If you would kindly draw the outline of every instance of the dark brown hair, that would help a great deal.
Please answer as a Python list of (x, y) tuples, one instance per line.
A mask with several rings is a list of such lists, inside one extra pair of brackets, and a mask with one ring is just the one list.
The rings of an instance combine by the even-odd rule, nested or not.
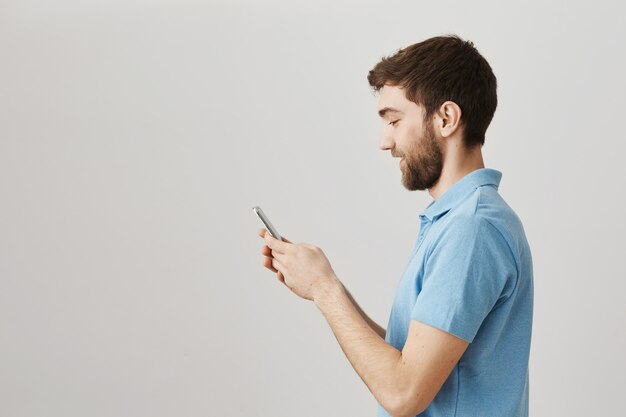
[(464, 141), (467, 148), (484, 144), (485, 134), (497, 107), (496, 78), (490, 66), (471, 41), (466, 41), (453, 34), (431, 38), (399, 50), (394, 55), (383, 58), (369, 73), (367, 77), (369, 83), (377, 92), (386, 84), (402, 87), (406, 90), (406, 98), (425, 108), (425, 120), (431, 117), (446, 100), (454, 101), (461, 109), (461, 124), (464, 129)]

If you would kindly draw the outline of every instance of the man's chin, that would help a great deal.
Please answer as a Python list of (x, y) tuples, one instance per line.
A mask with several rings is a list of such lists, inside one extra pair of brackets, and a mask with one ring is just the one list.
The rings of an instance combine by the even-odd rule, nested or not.
[(424, 191), (432, 187), (434, 184), (430, 186), (423, 181), (415, 181), (415, 178), (410, 175), (410, 172), (407, 172), (406, 169), (402, 171), (402, 183), (405, 188), (410, 191)]
[(406, 190), (411, 191), (424, 191), (426, 188), (421, 184), (416, 184), (413, 182), (408, 181), (403, 175), (402, 184)]

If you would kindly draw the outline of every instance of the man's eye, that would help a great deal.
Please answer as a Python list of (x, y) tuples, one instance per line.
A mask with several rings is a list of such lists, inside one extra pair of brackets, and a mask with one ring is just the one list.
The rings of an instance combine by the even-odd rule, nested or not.
[(392, 121), (387, 124), (391, 125), (395, 126), (399, 120), (394, 120), (396, 121)]

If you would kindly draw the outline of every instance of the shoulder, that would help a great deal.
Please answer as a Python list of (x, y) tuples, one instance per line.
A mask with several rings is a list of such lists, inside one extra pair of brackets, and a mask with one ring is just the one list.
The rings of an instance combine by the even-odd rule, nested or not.
[(484, 203), (482, 192), (479, 188), (475, 193), (440, 219), (436, 236), (431, 243), (428, 252), (429, 256), (438, 254), (456, 258), (461, 257), (464, 252), (476, 256), (495, 256), (509, 258), (512, 254), (509, 233), (507, 225), (510, 214), (508, 206), (503, 206), (499, 203)]
[(482, 240), (486, 238), (492, 238), (501, 235), (497, 228), (493, 223), (490, 218), (480, 211), (455, 210), (447, 214), (446, 219), (442, 219), (442, 223), (440, 227), (437, 241), (445, 242), (447, 243), (457, 241), (467, 243), (477, 240)]
[(448, 229), (456, 234), (466, 234), (473, 233), (477, 238), (482, 234), (489, 236), (495, 236), (499, 235), (510, 244), (519, 234), (523, 234), (523, 226), (518, 216), (493, 186), (483, 186), (477, 188), (470, 196), (441, 219), (444, 223), (441, 230), (444, 231)]

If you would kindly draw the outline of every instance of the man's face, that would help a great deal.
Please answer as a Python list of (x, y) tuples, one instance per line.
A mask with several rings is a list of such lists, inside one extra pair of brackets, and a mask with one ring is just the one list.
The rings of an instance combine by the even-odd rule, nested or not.
[(438, 182), (443, 166), (443, 154), (440, 140), (436, 135), (431, 120), (423, 121), (424, 109), (415, 103), (406, 99), (403, 88), (386, 85), (380, 91), (378, 109), (383, 121), (380, 147), (383, 151), (390, 148), (392, 156), (402, 158), (400, 165), (403, 186), (410, 191), (430, 189)]

